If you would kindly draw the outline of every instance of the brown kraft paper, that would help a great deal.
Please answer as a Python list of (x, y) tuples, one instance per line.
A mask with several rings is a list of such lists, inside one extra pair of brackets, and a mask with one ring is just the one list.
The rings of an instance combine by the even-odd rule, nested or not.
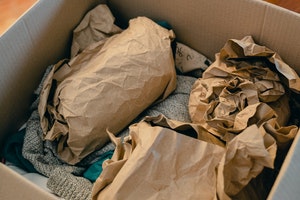
[[(189, 106), (190, 115), (193, 123), (201, 125), (206, 131), (214, 135), (226, 143), (227, 151), (226, 156), (221, 163), (219, 170), (224, 171), (224, 176), (219, 173), (218, 192), (220, 199), (229, 199), (239, 193), (249, 182), (253, 178), (260, 174), (264, 167), (268, 167), (272, 168), (276, 155), (277, 149), (281, 150), (287, 147), (293, 139), (298, 131), (298, 127), (294, 125), (286, 126), (290, 115), (289, 102), (289, 92), (299, 92), (300, 86), (299, 78), (295, 71), (281, 60), (278, 54), (267, 48), (256, 44), (249, 35), (241, 40), (228, 40), (220, 52), (216, 54), (216, 61), (203, 73), (203, 77), (198, 79), (193, 86), (190, 97)], [(253, 148), (256, 139), (249, 136), (250, 133), (263, 138), (263, 144), (267, 151), (258, 151)], [(241, 149), (237, 151), (237, 148), (231, 149), (232, 143), (237, 141), (246, 133), (248, 133), (246, 138), (239, 142)], [(246, 158), (252, 156), (259, 160), (251, 163), (248, 159), (243, 161), (239, 158)], [(228, 155), (237, 154), (230, 160)], [(268, 157), (266, 160), (264, 154), (268, 153)], [(251, 153), (247, 151), (251, 149), (255, 150)], [(254, 152), (260, 152), (258, 155)], [(264, 158), (262, 162), (259, 159)]]
[[(216, 193), (217, 167), (224, 154), (225, 148), (217, 145), (199, 140), (179, 133), (174, 130), (183, 131), (192, 129), (196, 132), (195, 126), (189, 126), (189, 124), (175, 121), (167, 121), (162, 115), (155, 118), (147, 118), (146, 120), (130, 126), (130, 135), (122, 140), (117, 139), (111, 134), (112, 139), (116, 144), (116, 149), (111, 160), (106, 160), (103, 164), (103, 171), (94, 184), (92, 192), (92, 199), (96, 200), (107, 199), (145, 199), (149, 200), (168, 199), (216, 199)], [(175, 130), (169, 127), (155, 126), (156, 122), (164, 124), (172, 124)], [(153, 127), (149, 123), (154, 123)]]
[[(103, 171), (95, 183), (92, 192), (93, 199), (136, 199), (215, 199), (220, 196), (227, 197), (226, 193), (231, 194), (239, 191), (254, 177), (258, 174), (263, 167), (273, 167), (276, 150), (276, 145), (274, 139), (265, 135), (259, 131), (256, 125), (251, 126), (225, 145), (216, 137), (206, 131), (198, 124), (187, 123), (171, 120), (161, 115), (156, 117), (146, 117), (140, 122), (130, 126), (130, 135), (124, 139), (116, 138), (111, 134), (112, 140), (116, 145), (116, 149), (112, 158), (103, 162)], [(199, 141), (195, 140), (196, 137)]]
[[(299, 85), (295, 85), (300, 80), (295, 71), (284, 63), (276, 53), (265, 47), (255, 44), (249, 35), (241, 40), (229, 40), (216, 56), (216, 61), (203, 73), (203, 77), (198, 79), (195, 83), (191, 92), (189, 104), (189, 111), (193, 123), (201, 123), (210, 132), (221, 138), (230, 138), (230, 135), (239, 133), (252, 124), (262, 125), (272, 135), (277, 139), (283, 137), (289, 138), (284, 143), (292, 139), (295, 135), (298, 128), (294, 126), (283, 128), (289, 119), (290, 113), (288, 102), (288, 97), (289, 91), (286, 90), (298, 91)], [(262, 112), (266, 115), (262, 119)], [(277, 135), (278, 130), (280, 137)], [(287, 83), (287, 85), (282, 84)]]
[(44, 134), (44, 138), (48, 140), (58, 140), (58, 153), (61, 159), (71, 164), (75, 164), (92, 152), (100, 148), (110, 140), (105, 129), (117, 133), (123, 129), (146, 108), (155, 102), (165, 99), (176, 88), (176, 75), (171, 46), (171, 41), (174, 37), (173, 32), (161, 27), (146, 17), (138, 17), (130, 21), (129, 28), (111, 37), (92, 44), (68, 62), (59, 62), (52, 70), (44, 84), (40, 99), (39, 112), (41, 119), (41, 124)]
[(114, 24), (115, 19), (108, 6), (104, 4), (100, 4), (87, 13), (81, 21), (79, 25), (74, 29), (73, 34), (71, 50), (71, 58), (82, 52), (86, 48), (91, 44), (110, 37), (113, 35), (122, 31), (119, 27)]

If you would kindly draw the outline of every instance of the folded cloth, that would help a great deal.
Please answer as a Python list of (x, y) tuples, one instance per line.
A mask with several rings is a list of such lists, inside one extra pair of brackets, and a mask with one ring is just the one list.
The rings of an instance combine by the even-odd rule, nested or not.
[(110, 159), (112, 157), (113, 153), (113, 151), (109, 151), (105, 153), (104, 153), (98, 161), (94, 163), (90, 166), (88, 168), (83, 174), (83, 178), (84, 177), (92, 182), (95, 182), (97, 178), (98, 178), (102, 171), (103, 170), (102, 167), (103, 162), (107, 159)]
[[(86, 179), (79, 177), (83, 173), (85, 169), (84, 167), (74, 166), (69, 165), (60, 160), (56, 153), (57, 142), (53, 141), (53, 142), (43, 140), (43, 133), (40, 124), (40, 120), (37, 108), (38, 108), (39, 94), (42, 88), (42, 84), (45, 78), (49, 73), (53, 66), (49, 66), (46, 70), (43, 78), (39, 86), (33, 93), (38, 97), (31, 106), (32, 113), (29, 119), (28, 119), (24, 138), (24, 142), (22, 150), (22, 154), (24, 158), (30, 162), (38, 172), (44, 175), (49, 178), (47, 182), (47, 186), (53, 193), (58, 195), (66, 199), (74, 199), (79, 200), (88, 199), (93, 184)], [(62, 192), (64, 188), (69, 190)], [(83, 187), (86, 190), (82, 190)]]

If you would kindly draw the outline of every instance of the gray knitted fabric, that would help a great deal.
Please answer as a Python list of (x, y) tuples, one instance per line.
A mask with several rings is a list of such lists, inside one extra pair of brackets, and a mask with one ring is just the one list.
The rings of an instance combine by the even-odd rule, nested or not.
[(54, 170), (49, 178), (47, 183), (47, 187), (57, 195), (66, 199), (75, 200), (82, 200), (91, 199), (91, 196), (92, 184), (89, 180), (79, 176), (75, 176), (70, 172), (69, 172), (64, 169), (58, 168)]
[(177, 86), (174, 92), (166, 99), (158, 104), (155, 105), (144, 111), (141, 115), (138, 120), (135, 121), (139, 122), (142, 118), (146, 116), (156, 116), (160, 114), (164, 114), (167, 118), (184, 122), (191, 122), (190, 115), (189, 117), (188, 107), (189, 97), (192, 86), (196, 80), (196, 78), (190, 77), (189, 76), (177, 75)]
[[(70, 165), (59, 159), (57, 152), (57, 142), (43, 140), (43, 133), (40, 124), (40, 120), (37, 108), (39, 100), (38, 96), (41, 90), (44, 79), (51, 69), (51, 65), (46, 71), (42, 81), (35, 93), (37, 97), (36, 101), (32, 104), (31, 109), (33, 110), (31, 116), (27, 122), (27, 125), (23, 148), (23, 156), (33, 164), (37, 171), (49, 178), (47, 185), (50, 190), (62, 198), (76, 200), (90, 199), (92, 184), (89, 180), (85, 179), (82, 175), (89, 165), (97, 161), (100, 156), (106, 152), (115, 149), (113, 143), (109, 143), (101, 149), (92, 153), (75, 166)], [(187, 122), (191, 122), (188, 111), (188, 103), (190, 91), (193, 84), (197, 79), (195, 78), (187, 76), (177, 75), (177, 88), (167, 99), (147, 109), (131, 123), (140, 121), (144, 116), (154, 116), (162, 114), (171, 119)], [(129, 129), (127, 128), (117, 136), (122, 137), (128, 135)]]
[(26, 133), (24, 138), (24, 142), (22, 151), (23, 157), (30, 161), (34, 166), (37, 171), (49, 178), (47, 185), (50, 190), (55, 194), (66, 199), (72, 199), (76, 200), (85, 199), (89, 199), (90, 197), (92, 187), (92, 183), (86, 179), (79, 176), (85, 171), (85, 167), (73, 166), (69, 165), (61, 161), (57, 155), (57, 142), (45, 141), (43, 139), (43, 133), (40, 124), (40, 118), (37, 110), (39, 101), (39, 95), (45, 78), (49, 73), (53, 66), (47, 68), (41, 83), (34, 93), (38, 97), (33, 103), (31, 107), (33, 111), (30, 117), (27, 122)]

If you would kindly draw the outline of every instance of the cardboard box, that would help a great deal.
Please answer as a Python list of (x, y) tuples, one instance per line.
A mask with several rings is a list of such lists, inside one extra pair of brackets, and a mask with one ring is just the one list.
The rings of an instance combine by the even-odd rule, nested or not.
[[(239, 39), (251, 34), (257, 43), (266, 46), (279, 53), (284, 60), (300, 74), (300, 15), (293, 12), (259, 0), (228, 0), (224, 1), (216, 0), (188, 0), (184, 1), (176, 0), (125, 0), (121, 1), (113, 0), (108, 0), (107, 3), (121, 23), (136, 16), (145, 16), (157, 20), (167, 20), (173, 27), (178, 40), (200, 52), (214, 61), (214, 54), (220, 50), (227, 40), (232, 38)], [(31, 103), (31, 94), (40, 81), (46, 67), (69, 55), (72, 31), (87, 11), (103, 1), (95, 0), (64, 0), (58, 1), (40, 0), (0, 38), (0, 146), (4, 145), (6, 136), (16, 131), (29, 115), (28, 108)], [(268, 199), (298, 199), (300, 195), (300, 170), (299, 166), (300, 158), (299, 134), (294, 141)], [(55, 199), (55, 197), (38, 188), (0, 163), (0, 199)]]

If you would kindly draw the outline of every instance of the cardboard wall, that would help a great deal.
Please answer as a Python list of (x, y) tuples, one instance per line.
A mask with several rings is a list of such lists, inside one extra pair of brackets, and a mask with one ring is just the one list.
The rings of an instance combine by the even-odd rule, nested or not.
[[(278, 52), (286, 62), (300, 74), (300, 42), (299, 38), (300, 32), (300, 15), (265, 2), (260, 0), (228, 0), (224, 1), (216, 0), (171, 0), (167, 1), (155, 0), (108, 0), (108, 4), (112, 7), (115, 16), (120, 17), (122, 22), (139, 15), (147, 16), (155, 20), (164, 20), (169, 22), (173, 27), (179, 41), (188, 45), (214, 60), (214, 54), (218, 52), (229, 38), (240, 39), (247, 35), (252, 35), (257, 42)], [(0, 39), (0, 148), (4, 141), (5, 135), (10, 134), (25, 120), (26, 113), (29, 114), (28, 109), (31, 102), (31, 94), (40, 81), (45, 68), (50, 64), (54, 64), (60, 59), (68, 56), (72, 31), (86, 12), (102, 0), (63, 0), (59, 1), (41, 0), (8, 31)], [(0, 195), (15, 192), (11, 190), (5, 191), (8, 187), (2, 187), (3, 184), (15, 185), (19, 187), (23, 187), (24, 182), (20, 182), (21, 178), (13, 178), (11, 182), (7, 182), (3, 178), (9, 178), (13, 173), (7, 171), (5, 167), (0, 165)], [(286, 185), (285, 173), (289, 173), (291, 178), (296, 173), (295, 179), (299, 178), (299, 172), (290, 158), (281, 174), (282, 180), (278, 180), (276, 185)], [(294, 150), (290, 152), (289, 157), (293, 158), (299, 150), (296, 142)], [(291, 184), (295, 186), (291, 192), (296, 198), (300, 190), (295, 189), (297, 185)], [(272, 193), (276, 195), (278, 191), (285, 193), (285, 191), (277, 189)], [(25, 189), (29, 187), (26, 183)]]
[(20, 125), (29, 113), (28, 109), (31, 102), (32, 93), (40, 81), (46, 67), (51, 64), (55, 64), (58, 60), (68, 55), (72, 31), (79, 22), (88, 9), (92, 8), (100, 1), (92, 0), (76, 0), (54, 1), (40, 0), (37, 4), (10, 28), (0, 39), (0, 131), (0, 146), (6, 134), (14, 132)]
[(1, 163), (0, 164), (0, 199), (5, 200), (52, 200), (59, 199), (55, 196), (45, 191), (40, 189), (40, 188), (29, 181), (25, 179), (20, 175), (10, 169), (6, 167)]
[(288, 153), (282, 166), (279, 174), (269, 194), (268, 199), (269, 200), (294, 200), (299, 199), (300, 195), (299, 184), (300, 186), (300, 171), (299, 167), (300, 159), (300, 131), (299, 131), (290, 149), (289, 153)]
[(199, 51), (213, 60), (214, 54), (220, 50), (229, 38), (240, 39), (247, 35), (252, 35), (257, 42), (270, 48), (278, 52), (286, 62), (296, 69), (299, 74), (300, 71), (300, 64), (297, 57), (300, 53), (300, 40), (297, 38), (300, 31), (300, 15), (266, 2), (259, 0), (228, 0), (224, 1), (214, 0), (207, 1), (203, 0), (187, 0), (183, 2), (179, 0), (173, 0), (171, 4), (169, 1), (151, 0), (139, 1), (141, 0), (125, 0), (121, 1), (113, 0), (107, 1), (115, 11), (115, 15), (126, 21), (131, 18), (140, 15), (145, 15), (155, 20), (166, 20), (172, 25), (179, 40)]

